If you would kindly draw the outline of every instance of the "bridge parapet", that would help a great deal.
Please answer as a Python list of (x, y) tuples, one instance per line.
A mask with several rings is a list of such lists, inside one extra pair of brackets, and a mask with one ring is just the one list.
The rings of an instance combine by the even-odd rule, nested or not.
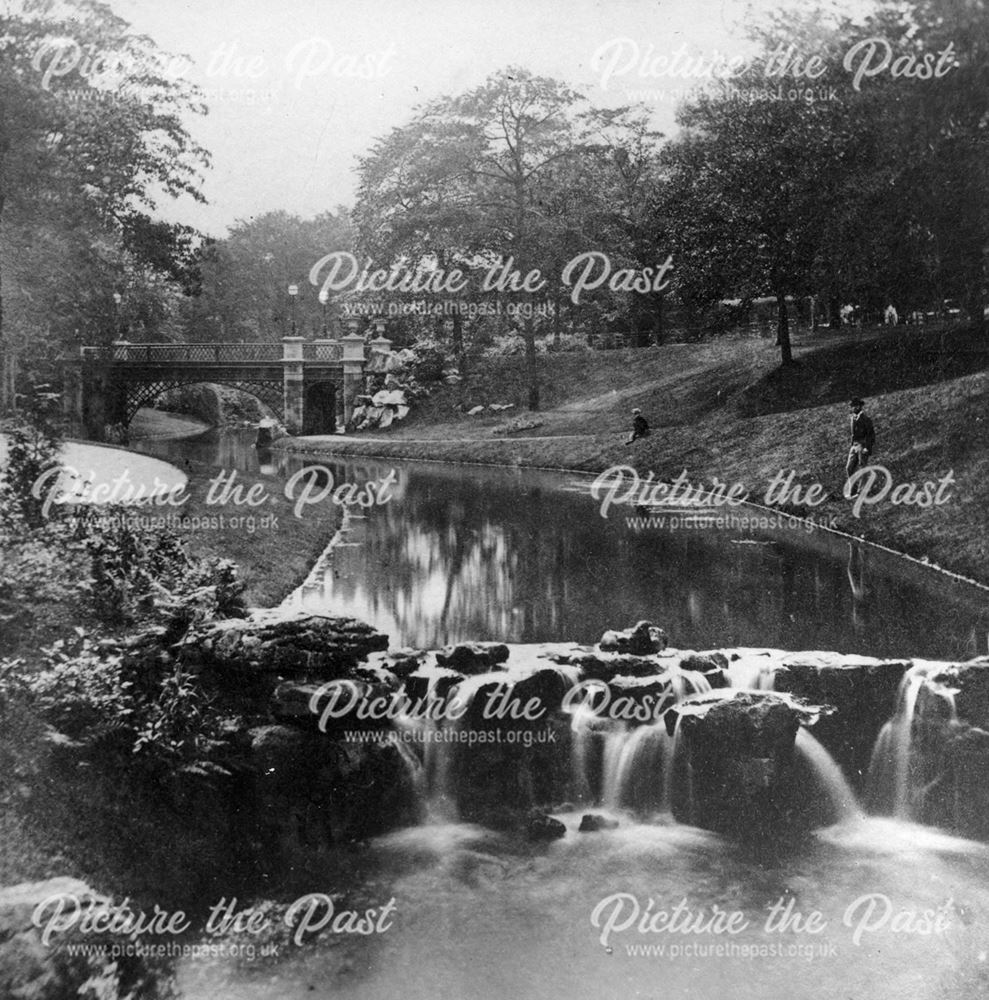
[(135, 344), (119, 341), (108, 347), (81, 347), (81, 359), (94, 361), (189, 362), (209, 363), (277, 361), (282, 359), (283, 349), (281, 344), (262, 343), (151, 343)]
[(343, 347), (337, 340), (317, 340), (303, 344), (303, 359), (309, 361), (332, 362), (338, 362), (342, 360), (343, 354)]

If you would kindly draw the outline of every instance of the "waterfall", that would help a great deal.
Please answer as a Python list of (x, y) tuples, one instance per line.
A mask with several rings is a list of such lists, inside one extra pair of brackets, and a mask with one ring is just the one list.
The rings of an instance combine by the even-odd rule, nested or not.
[(877, 812), (890, 812), (894, 817), (905, 820), (920, 819), (927, 783), (923, 775), (916, 744), (917, 738), (917, 707), (922, 690), (942, 700), (948, 712), (948, 721), (957, 721), (957, 711), (953, 691), (931, 681), (932, 673), (943, 670), (943, 665), (917, 661), (904, 675), (899, 687), (893, 716), (881, 729), (872, 752), (867, 779), (867, 799), (871, 809)]
[[(650, 725), (643, 725), (629, 731), (612, 735), (607, 739), (616, 741), (619, 749), (612, 767), (606, 767), (602, 800), (604, 805), (612, 808), (661, 809), (665, 798), (664, 778), (666, 761), (672, 757), (672, 740), (666, 730), (664, 722)], [(606, 761), (610, 760), (606, 743)]]
[(826, 794), (839, 822), (851, 821), (862, 818), (862, 813), (853, 791), (846, 780), (840, 768), (828, 752), (806, 728), (802, 726), (797, 731), (795, 745), (798, 753), (812, 770), (819, 786)]

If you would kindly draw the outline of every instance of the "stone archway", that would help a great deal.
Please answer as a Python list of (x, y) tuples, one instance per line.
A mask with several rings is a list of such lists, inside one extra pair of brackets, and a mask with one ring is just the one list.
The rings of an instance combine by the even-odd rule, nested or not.
[(332, 381), (320, 381), (307, 384), (304, 390), (304, 398), (302, 435), (332, 434), (336, 432), (338, 413), (338, 394), (337, 387)]

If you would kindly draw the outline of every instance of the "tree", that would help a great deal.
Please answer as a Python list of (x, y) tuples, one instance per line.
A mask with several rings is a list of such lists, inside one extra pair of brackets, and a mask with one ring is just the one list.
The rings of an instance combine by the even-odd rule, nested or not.
[[(202, 295), (187, 300), (183, 313), (186, 336), (193, 340), (271, 342), (291, 333), (293, 319), (298, 334), (321, 336), (324, 316), (322, 306), (306, 281), (312, 266), (329, 252), (353, 248), (353, 237), (348, 213), (341, 207), (335, 213), (327, 211), (307, 221), (282, 210), (235, 222), (226, 238), (214, 241), (203, 250), (198, 270), (202, 286)], [(328, 324), (336, 318), (337, 306), (329, 300), (325, 314)], [(293, 304), (287, 290), (293, 283), (300, 291)]]
[[(18, 358), (34, 344), (34, 330), (8, 320), (35, 318), (47, 273), (34, 283), (26, 277), (7, 288), (12, 244), (41, 230), (67, 247), (90, 248), (76, 264), (98, 270), (115, 255), (101, 252), (106, 246), (120, 246), (118, 280), (126, 263), (155, 267), (154, 261), (141, 259), (144, 249), (162, 250), (161, 235), (149, 243), (150, 216), (159, 197), (186, 194), (200, 201), (199, 172), (208, 165), (208, 153), (191, 139), (182, 120), (187, 112), (202, 112), (195, 89), (169, 72), (164, 57), (147, 37), (132, 34), (126, 22), (97, 0), (18, 0), (0, 15), (3, 56), (0, 60), (0, 269), (0, 408), (13, 404)], [(7, 295), (22, 300), (8, 316)], [(71, 326), (55, 332), (64, 339), (71, 336)], [(179, 243), (183, 235), (176, 229), (172, 234)]]

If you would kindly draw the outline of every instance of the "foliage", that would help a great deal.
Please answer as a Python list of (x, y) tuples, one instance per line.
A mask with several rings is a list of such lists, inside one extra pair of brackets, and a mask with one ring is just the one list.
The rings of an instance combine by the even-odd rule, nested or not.
[[(606, 250), (615, 267), (656, 264), (655, 134), (648, 130), (644, 116), (628, 108), (590, 109), (584, 97), (559, 81), (535, 75), (522, 67), (509, 67), (466, 93), (439, 99), (417, 109), (411, 120), (379, 140), (360, 164), (361, 184), (354, 213), (359, 246), (381, 266), (399, 265), (408, 272), (459, 269), (468, 282), (460, 296), (471, 304), (491, 306), (496, 294), (503, 305), (532, 292), (482, 290), (481, 279), (498, 261), (523, 275), (537, 269), (545, 281), (538, 293), (553, 301), (555, 333), (560, 334), (561, 312), (567, 293), (560, 278), (567, 262), (581, 250)], [(540, 323), (530, 314), (520, 325), (526, 355), (529, 405), (537, 409), (539, 401), (535, 340)], [(454, 354), (460, 355), (471, 335), (457, 312), (449, 323)], [(603, 290), (585, 294), (633, 310), (632, 297)], [(484, 325), (484, 311), (477, 308), (466, 322), (475, 330)], [(500, 333), (507, 331), (508, 312), (498, 313)]]
[(121, 505), (90, 509), (75, 520), (75, 538), (83, 543), (89, 555), (92, 578), (92, 593), (96, 614), (107, 624), (129, 623), (140, 617), (170, 617), (178, 613), (199, 620), (212, 616), (235, 617), (245, 614), (241, 596), (245, 585), (237, 579), (237, 567), (228, 560), (195, 560), (188, 555), (183, 542), (174, 530), (166, 528), (147, 529), (140, 527), (136, 517), (141, 508)]
[(7, 453), (5, 462), (0, 472), (0, 525), (12, 526), (21, 523), (32, 529), (39, 527), (44, 521), (43, 500), (32, 493), (34, 485), (43, 473), (58, 464), (60, 436), (47, 411), (51, 403), (51, 395), (43, 391), (47, 387), (38, 387), (29, 394), (27, 408), (22, 419), (9, 425), (4, 431), (7, 439)]
[[(308, 279), (312, 267), (328, 253), (352, 249), (353, 241), (348, 211), (342, 208), (322, 213), (308, 220), (281, 210), (236, 222), (225, 239), (213, 242), (203, 250), (199, 268), (202, 295), (186, 300), (181, 311), (186, 335), (190, 340), (219, 341), (273, 342), (293, 332), (309, 337), (323, 337), (324, 322), (328, 337), (341, 335), (342, 312), (336, 292), (329, 292), (325, 310)], [(294, 283), (300, 291), (294, 299), (288, 295), (288, 287)]]
[(417, 382), (425, 384), (434, 383), (440, 381), (444, 374), (444, 370), (452, 360), (441, 346), (434, 342), (420, 341), (413, 345), (410, 351), (412, 357), (404, 363), (403, 367)]
[(219, 735), (219, 720), (198, 675), (184, 669), (165, 654), (123, 648), (113, 641), (97, 640), (78, 628), (73, 639), (61, 639), (42, 650), (42, 668), (28, 671), (8, 662), (4, 686), (8, 694), (21, 692), (37, 715), (51, 728), (51, 738), (56, 742), (70, 741), (121, 755), (123, 760), (133, 757), (152, 770), (203, 765)]
[[(15, 0), (0, 11), (0, 134), (0, 201), (4, 292), (0, 317), (0, 408), (12, 409), (19, 378), (47, 371), (58, 353), (81, 340), (102, 344), (130, 328), (168, 332), (176, 295), (194, 288), (194, 245), (199, 237), (188, 228), (152, 221), (159, 197), (187, 195), (201, 202), (200, 173), (210, 162), (207, 152), (193, 141), (185, 125), (187, 114), (204, 112), (199, 96), (147, 37), (133, 33), (127, 22), (97, 0)], [(101, 59), (76, 58), (86, 52), (99, 52)]]

